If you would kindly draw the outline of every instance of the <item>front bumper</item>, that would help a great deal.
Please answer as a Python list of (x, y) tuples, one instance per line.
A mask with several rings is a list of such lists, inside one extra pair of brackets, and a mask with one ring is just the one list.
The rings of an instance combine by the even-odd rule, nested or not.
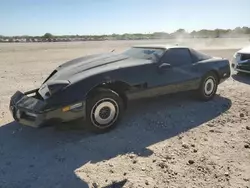
[(17, 91), (11, 98), (9, 107), (10, 111), (11, 112), (14, 119), (21, 124), (37, 128), (42, 126), (51, 122), (67, 122), (73, 120), (79, 119), (85, 117), (85, 102), (82, 102), (82, 106), (77, 108), (78, 109), (73, 109), (66, 112), (62, 112), (62, 108), (52, 109), (48, 109), (44, 110), (46, 106), (46, 102), (38, 99), (33, 96), (34, 97), (29, 97), (28, 94), (31, 94), (36, 92), (36, 90), (31, 91), (33, 92), (28, 92), (24, 93)]
[(250, 60), (240, 61), (239, 61), (235, 59), (234, 60), (231, 65), (231, 66), (235, 71), (239, 72), (250, 73)]

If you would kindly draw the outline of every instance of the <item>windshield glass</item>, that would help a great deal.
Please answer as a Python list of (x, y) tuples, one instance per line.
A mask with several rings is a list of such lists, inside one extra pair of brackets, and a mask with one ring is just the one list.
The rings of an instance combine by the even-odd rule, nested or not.
[(165, 51), (164, 49), (156, 48), (137, 47), (133, 47), (127, 50), (128, 51), (123, 52), (124, 54), (134, 58), (143, 59), (151, 59), (155, 60), (156, 58), (156, 60), (160, 58), (164, 53)]

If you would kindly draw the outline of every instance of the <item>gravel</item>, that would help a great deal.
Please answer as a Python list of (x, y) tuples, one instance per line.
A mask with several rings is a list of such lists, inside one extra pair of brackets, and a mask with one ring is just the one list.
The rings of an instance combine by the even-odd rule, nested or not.
[[(120, 51), (134, 42), (114, 42), (100, 42), (56, 44), (0, 44), (1, 49), (0, 56), (1, 61), (0, 68), (1, 81), (0, 86), (0, 184), (0, 188), (31, 187), (41, 188), (46, 187), (60, 188), (75, 187), (199, 187), (249, 187), (250, 175), (250, 133), (249, 129), (250, 99), (250, 77), (233, 74), (231, 78), (219, 86), (217, 94), (213, 101), (206, 102), (198, 101), (188, 93), (161, 97), (130, 103), (122, 121), (116, 129), (106, 134), (97, 135), (81, 130), (59, 130), (52, 127), (36, 129), (20, 125), (14, 122), (8, 110), (10, 96), (17, 90), (25, 91), (39, 86), (46, 77), (56, 66), (65, 61), (78, 56), (99, 52), (104, 52), (115, 48)], [(210, 54), (230, 58), (237, 49), (229, 49), (203, 50)]]

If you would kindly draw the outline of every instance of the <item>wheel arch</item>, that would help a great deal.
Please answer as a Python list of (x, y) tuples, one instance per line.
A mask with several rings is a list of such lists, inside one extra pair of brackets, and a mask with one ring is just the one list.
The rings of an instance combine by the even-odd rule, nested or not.
[(207, 72), (206, 72), (205, 76), (206, 75), (210, 73), (213, 73), (216, 77), (218, 83), (217, 84), (221, 83), (220, 82), (220, 78), (219, 71), (215, 69), (213, 69), (211, 70)]
[(115, 92), (116, 93), (122, 98), (124, 105), (125, 108), (127, 108), (127, 104), (128, 100), (126, 93), (131, 87), (132, 86), (127, 83), (126, 82), (117, 80), (118, 81), (108, 81), (100, 83), (96, 85), (89, 90), (86, 95), (87, 101), (91, 96), (95, 95), (96, 92), (101, 90), (104, 89), (110, 89), (110, 90)]

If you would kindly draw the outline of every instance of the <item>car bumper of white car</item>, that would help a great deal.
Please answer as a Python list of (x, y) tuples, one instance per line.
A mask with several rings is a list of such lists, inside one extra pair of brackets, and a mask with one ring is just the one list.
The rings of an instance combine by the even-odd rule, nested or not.
[(250, 60), (247, 61), (242, 63), (241, 62), (237, 63), (239, 62), (233, 62), (231, 65), (231, 66), (235, 71), (239, 72), (250, 73)]
[(239, 72), (250, 73), (250, 59), (248, 59), (248, 56), (250, 55), (246, 54), (236, 53), (234, 56), (231, 66), (235, 71)]

